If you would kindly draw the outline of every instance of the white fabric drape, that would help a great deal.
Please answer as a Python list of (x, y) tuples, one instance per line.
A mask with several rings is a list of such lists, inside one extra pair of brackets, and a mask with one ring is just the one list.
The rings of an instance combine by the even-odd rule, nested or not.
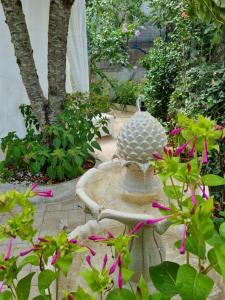
[[(25, 132), (24, 124), (18, 106), (22, 103), (29, 104), (29, 100), (22, 82), (14, 51), (10, 36), (9, 30), (5, 22), (4, 13), (0, 2), (0, 138), (4, 136), (10, 131), (16, 131), (19, 136), (24, 136)], [(73, 6), (70, 22), (68, 41), (67, 78), (67, 92), (76, 91), (85, 92), (89, 92), (88, 63), (86, 26), (85, 7), (85, 0), (76, 0)], [(41, 85), (46, 96), (48, 91), (47, 74), (47, 55), (48, 33), (48, 22), (49, 0), (22, 0), (23, 9), (25, 14), (32, 45), (34, 52), (34, 57)]]

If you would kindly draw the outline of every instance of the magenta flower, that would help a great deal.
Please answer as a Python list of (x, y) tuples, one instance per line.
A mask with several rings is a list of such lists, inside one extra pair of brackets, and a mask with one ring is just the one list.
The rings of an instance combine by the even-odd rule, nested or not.
[(189, 144), (191, 140), (190, 138), (190, 140), (186, 142), (177, 149), (175, 153), (177, 155), (181, 154), (187, 147)]
[(156, 201), (155, 200), (152, 204), (153, 209), (154, 208), (157, 208), (163, 210), (169, 211), (171, 209), (163, 205)]
[(186, 230), (186, 226), (185, 224), (183, 225), (182, 236), (180, 251), (180, 254), (185, 254), (185, 244), (187, 236)]
[(210, 197), (206, 194), (205, 187), (206, 186), (199, 186), (200, 189), (202, 193), (202, 197), (206, 200), (210, 199), (208, 198)]
[(197, 139), (195, 136), (194, 141), (192, 147), (188, 153), (188, 154), (190, 158), (194, 157), (195, 148), (196, 146)]
[(115, 238), (112, 232), (110, 230), (108, 233), (108, 238), (112, 238), (111, 239)]
[(95, 251), (88, 246), (86, 244), (85, 246), (90, 252), (92, 256), (95, 256), (96, 255), (96, 251)]
[(40, 237), (37, 239), (41, 242), (46, 243), (50, 242), (48, 240), (42, 237)]
[(107, 253), (104, 257), (103, 262), (102, 272), (105, 268), (108, 260), (108, 258)]
[(31, 191), (37, 195), (39, 196), (48, 197), (53, 197), (53, 193), (52, 190), (40, 191), (36, 190), (35, 192), (35, 188), (39, 185), (36, 183), (31, 186)]
[(99, 236), (95, 235), (91, 235), (93, 236), (89, 236), (88, 239), (94, 241), (103, 241), (107, 239), (104, 237)]
[(67, 300), (74, 300), (74, 299), (73, 295), (69, 294), (67, 297)]
[(141, 33), (140, 30), (135, 30), (135, 36), (138, 37), (142, 34)]
[(37, 249), (33, 247), (32, 248), (25, 250), (21, 252), (20, 253), (21, 258), (22, 257), (27, 255)]
[(52, 259), (51, 264), (51, 265), (55, 265), (58, 260), (59, 259), (61, 254), (59, 250), (58, 249), (55, 253), (55, 254)]
[(163, 160), (163, 157), (161, 156), (162, 155), (157, 152), (153, 152), (152, 155), (156, 160)]
[(117, 258), (111, 266), (109, 270), (109, 275), (112, 275), (115, 271), (118, 263), (118, 259)]
[(128, 233), (128, 235), (132, 235), (136, 233), (145, 223), (144, 221), (137, 223), (133, 229)]
[(191, 196), (193, 205), (196, 206), (197, 204), (197, 202), (194, 191), (191, 187)]
[(68, 242), (71, 244), (77, 244), (78, 241), (75, 239), (70, 239)]
[(121, 268), (119, 268), (118, 281), (118, 286), (121, 290), (122, 289), (123, 283), (122, 272)]
[(172, 150), (169, 148), (165, 146), (164, 149), (164, 153), (171, 158), (173, 155)]
[(171, 217), (173, 217), (173, 215), (168, 215), (163, 217), (155, 219), (150, 219), (146, 221), (147, 224), (152, 225), (156, 223), (158, 223)]
[(4, 259), (6, 261), (10, 259), (12, 247), (13, 242), (13, 238), (10, 238), (9, 242), (9, 246), (8, 247), (7, 252)]
[(176, 128), (172, 130), (171, 130), (169, 134), (172, 136), (174, 136), (180, 134), (180, 132), (184, 129), (182, 128)]
[(208, 155), (207, 146), (207, 142), (205, 138), (204, 141), (204, 145), (203, 160), (203, 164), (208, 164)]
[(89, 255), (90, 256), (86, 256), (86, 261), (90, 267), (91, 268), (93, 268), (91, 261), (91, 256)]

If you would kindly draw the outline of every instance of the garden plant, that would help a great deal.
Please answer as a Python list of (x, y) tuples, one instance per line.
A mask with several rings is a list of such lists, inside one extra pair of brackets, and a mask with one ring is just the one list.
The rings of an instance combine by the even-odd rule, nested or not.
[[(88, 286), (78, 287), (73, 291), (64, 291), (64, 300), (93, 300), (97, 299), (118, 300), (149, 300), (172, 299), (173, 296), (178, 295), (184, 300), (203, 300), (208, 298), (215, 284), (213, 273), (218, 273), (225, 281), (225, 221), (218, 228), (214, 226), (214, 198), (208, 194), (207, 186), (225, 185), (225, 179), (217, 175), (204, 173), (204, 166), (208, 164), (208, 155), (214, 149), (218, 152), (218, 141), (224, 138), (224, 129), (217, 126), (216, 122), (199, 114), (194, 120), (179, 114), (177, 126), (169, 134), (174, 140), (174, 148), (166, 146), (163, 153), (153, 153), (153, 159), (150, 163), (155, 167), (155, 172), (160, 176), (163, 183), (163, 189), (169, 200), (167, 205), (162, 205), (159, 198), (148, 204), (154, 209), (159, 209), (162, 215), (159, 219), (150, 219), (145, 222), (138, 223), (131, 232), (115, 236), (110, 232), (105, 236), (91, 235), (88, 240), (70, 239), (65, 231), (60, 232), (54, 236), (37, 236), (33, 224), (33, 217), (36, 209), (29, 201), (30, 197), (37, 195), (51, 197), (51, 191), (42, 191), (38, 189), (37, 184), (33, 185), (25, 191), (12, 190), (0, 195), (0, 212), (8, 215), (8, 219), (0, 228), (0, 241), (8, 241), (8, 250), (0, 257), (0, 275), (1, 287), (0, 300), (28, 300), (34, 272), (30, 273), (18, 280), (19, 275), (27, 264), (39, 267), (38, 276), (38, 293), (31, 299), (36, 300), (53, 299), (52, 284), (56, 281), (56, 299), (58, 299), (59, 279), (61, 271), (66, 277), (71, 266), (75, 252), (85, 258), (87, 267), (81, 274), (73, 274), (73, 276), (83, 276)], [(164, 261), (159, 265), (150, 267), (149, 271), (155, 290), (149, 290), (147, 282), (141, 277), (137, 288), (132, 287), (132, 277), (134, 270), (129, 270), (131, 259), (129, 248), (130, 241), (136, 237), (135, 233), (143, 226), (152, 226), (160, 222), (166, 222), (173, 227), (179, 226), (183, 231), (174, 246), (174, 251), (178, 251), (183, 258), (183, 264), (171, 261)], [(91, 257), (101, 254), (95, 251), (95, 243), (102, 244), (112, 249), (112, 257), (103, 254), (101, 266), (95, 266)], [(18, 238), (29, 243), (28, 248), (20, 252), (17, 256), (13, 255), (13, 245)]]

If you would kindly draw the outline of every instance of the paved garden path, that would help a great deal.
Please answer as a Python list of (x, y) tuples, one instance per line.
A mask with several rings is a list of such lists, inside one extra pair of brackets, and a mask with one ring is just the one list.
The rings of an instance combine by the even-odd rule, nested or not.
[[(35, 227), (37, 230), (37, 236), (52, 235), (56, 234), (58, 231), (64, 227), (67, 227), (67, 231), (69, 232), (76, 228), (78, 225), (85, 224), (89, 220), (93, 218), (86, 209), (83, 203), (76, 197), (68, 201), (64, 201), (55, 203), (52, 203), (51, 198), (49, 198), (49, 203), (44, 203), (36, 204), (36, 211), (34, 219), (35, 223)], [(113, 132), (113, 136), (104, 137), (99, 141), (102, 148), (102, 152), (98, 151), (96, 154), (99, 161), (106, 161), (111, 159), (116, 150), (116, 138), (120, 129), (123, 125), (130, 117), (132, 113), (121, 112), (117, 111), (113, 111), (112, 113), (114, 117)], [(17, 239), (13, 246), (14, 255), (16, 255), (22, 250), (27, 248), (27, 244)], [(37, 278), (34, 278), (32, 282), (32, 294), (30, 297), (31, 300), (37, 293)], [(0, 245), (0, 254), (4, 253), (8, 247), (7, 242), (2, 242)], [(27, 271), (34, 271), (35, 267), (27, 266), (23, 273), (21, 271), (21, 278), (27, 274)], [(4, 216), (0, 216), (0, 223), (3, 224), (7, 217), (3, 215)]]

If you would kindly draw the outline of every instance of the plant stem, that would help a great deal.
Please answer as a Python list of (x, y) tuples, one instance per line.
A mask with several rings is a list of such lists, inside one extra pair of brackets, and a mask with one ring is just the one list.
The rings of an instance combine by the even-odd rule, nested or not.
[(177, 198), (176, 200), (177, 200), (178, 205), (182, 211), (182, 208), (179, 197), (177, 193), (176, 189), (172, 176), (170, 176), (170, 179), (174, 190)]
[(214, 268), (212, 267), (214, 266), (210, 265), (201, 273), (206, 274), (211, 270)]
[(59, 294), (58, 296), (59, 292), (59, 281), (60, 269), (58, 272), (58, 275), (56, 279), (56, 300), (60, 299), (58, 298)]
[(131, 290), (134, 295), (135, 295), (135, 294), (134, 290), (130, 281), (129, 280), (129, 285)]
[(187, 250), (186, 255), (187, 263), (189, 266), (190, 262), (190, 254)]
[(12, 282), (12, 286), (10, 287), (11, 293), (12, 291), (13, 297), (17, 300), (18, 300), (18, 298), (16, 292), (16, 288), (14, 282)]

